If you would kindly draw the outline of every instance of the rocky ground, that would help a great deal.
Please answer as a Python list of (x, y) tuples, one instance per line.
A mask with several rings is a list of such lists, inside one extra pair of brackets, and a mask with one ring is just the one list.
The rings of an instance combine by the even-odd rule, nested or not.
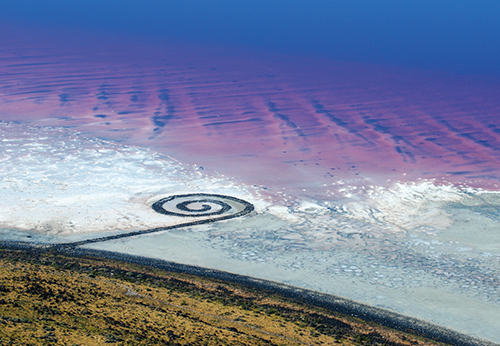
[(106, 343), (120, 345), (309, 345), (437, 345), (437, 343), (423, 338), (382, 327), (350, 317), (313, 307), (273, 294), (215, 280), (168, 272), (121, 262), (91, 258), (74, 258), (46, 252), (37, 253), (15, 250), (0, 249), (0, 345), (100, 345)]

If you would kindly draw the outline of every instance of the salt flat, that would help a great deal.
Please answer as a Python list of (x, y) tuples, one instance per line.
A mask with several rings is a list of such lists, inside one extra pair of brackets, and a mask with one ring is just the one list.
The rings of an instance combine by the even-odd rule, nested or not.
[(204, 176), (197, 168), (182, 164), (171, 158), (145, 149), (121, 146), (104, 141), (88, 139), (65, 130), (52, 128), (43, 129), (12, 124), (0, 125), (0, 152), (4, 154), (0, 176), (0, 188), (2, 192), (0, 203), (0, 228), (19, 230), (19, 239), (46, 236), (55, 241), (54, 236), (61, 236), (67, 239), (78, 239), (82, 237), (94, 237), (96, 233), (113, 233), (167, 226), (185, 222), (184, 218), (172, 216), (168, 218), (152, 210), (151, 205), (163, 197), (186, 192), (202, 192), (215, 193), (221, 191), (245, 198), (250, 197), (250, 189), (222, 178)]

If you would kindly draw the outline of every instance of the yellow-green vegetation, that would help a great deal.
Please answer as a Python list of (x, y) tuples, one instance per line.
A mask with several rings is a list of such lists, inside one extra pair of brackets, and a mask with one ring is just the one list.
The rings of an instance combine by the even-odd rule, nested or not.
[(0, 345), (100, 345), (104, 344), (129, 345), (361, 345), (434, 345), (438, 343), (310, 306), (278, 296), (230, 283), (182, 274), (177, 274), (121, 262), (91, 258), (74, 258), (46, 252), (34, 253), (14, 250), (0, 249)]

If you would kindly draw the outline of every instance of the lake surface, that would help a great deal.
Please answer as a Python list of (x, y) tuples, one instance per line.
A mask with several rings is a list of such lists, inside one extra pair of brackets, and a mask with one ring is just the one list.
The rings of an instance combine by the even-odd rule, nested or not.
[[(185, 223), (181, 216), (159, 214), (151, 208), (156, 201), (170, 196), (197, 193), (231, 196), (254, 204), (255, 211), (239, 218), (85, 245), (90, 247), (164, 259), (274, 280), (342, 296), (437, 323), (468, 334), (500, 342), (500, 225), (500, 76), (492, 72), (462, 71), (467, 61), (457, 60), (446, 68), (416, 64), (332, 56), (312, 50), (295, 51), (222, 41), (175, 39), (164, 40), (138, 31), (133, 34), (83, 28), (24, 24), (3, 22), (0, 32), (0, 175), (0, 240), (64, 243)], [(202, 211), (204, 201), (192, 207)]]

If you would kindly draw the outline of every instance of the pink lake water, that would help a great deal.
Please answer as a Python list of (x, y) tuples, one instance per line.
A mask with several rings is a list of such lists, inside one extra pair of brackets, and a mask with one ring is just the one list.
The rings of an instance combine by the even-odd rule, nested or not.
[(114, 42), (104, 45), (91, 41), (86, 44), (54, 44), (55, 40), (4, 36), (1, 50), (2, 94), (0, 113), (3, 121), (20, 121), (34, 125), (71, 127), (90, 136), (151, 148), (181, 160), (242, 179), (246, 183), (281, 189), (300, 194), (306, 189), (313, 196), (325, 194), (324, 186), (339, 178), (355, 181), (368, 180), (380, 183), (388, 179), (413, 180), (420, 178), (493, 189), (498, 189), (500, 163), (500, 104), (498, 100), (500, 80), (470, 75), (463, 76), (430, 71), (327, 60), (308, 57), (275, 55), (234, 49), (174, 45), (163, 47), (132, 42)]

